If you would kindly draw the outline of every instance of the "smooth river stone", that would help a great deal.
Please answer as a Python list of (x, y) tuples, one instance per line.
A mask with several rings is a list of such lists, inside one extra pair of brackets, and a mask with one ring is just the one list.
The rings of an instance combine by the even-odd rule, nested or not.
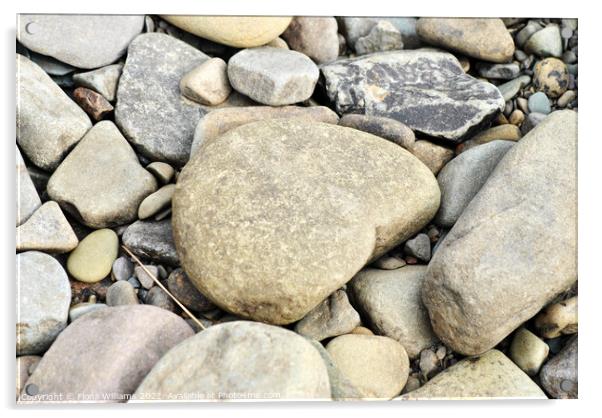
[(42, 354), (53, 342), (66, 325), (71, 297), (71, 290), (68, 278), (63, 268), (57, 260), (51, 256), (37, 251), (30, 251), (16, 255), (17, 288), (16, 349), (17, 355), (34, 354)]
[(480, 354), (493, 347), (524, 322), (532, 317), (557, 295), (570, 287), (577, 278), (576, 252), (577, 206), (576, 175), (577, 113), (567, 110), (552, 113), (508, 151), (439, 246), (429, 265), (422, 292), (423, 300), (428, 310), (435, 333), (447, 346), (460, 353), (468, 355)]
[(419, 400), (440, 399), (445, 400), (462, 399), (518, 398), (547, 399), (544, 393), (530, 377), (521, 370), (508, 358), (498, 350), (491, 350), (480, 356), (467, 358), (450, 367), (430, 380), (423, 386), (400, 397), (403, 400)]
[(174, 25), (188, 32), (221, 44), (239, 48), (247, 48), (265, 45), (273, 40), (285, 31), (291, 21), (291, 17), (277, 16), (206, 16), (164, 15), (161, 17)]
[(29, 159), (38, 167), (48, 171), (54, 170), (64, 157), (92, 126), (90, 120), (84, 111), (74, 102), (67, 95), (38, 65), (18, 53), (16, 57), (17, 73), (17, 95), (16, 126), (17, 142)]
[(119, 248), (119, 239), (115, 232), (110, 229), (100, 229), (94, 231), (85, 237), (70, 254), (67, 261), (67, 268), (70, 274), (77, 280), (87, 283), (95, 283), (110, 275), (113, 263), (117, 257)]
[(163, 263), (174, 266), (179, 265), (179, 261), (173, 239), (172, 226), (171, 218), (159, 221), (137, 221), (131, 224), (125, 231), (122, 237), (123, 243), (126, 246), (136, 255), (144, 259), (149, 259), (159, 263)]
[(420, 38), (430, 44), (457, 51), (468, 56), (486, 61), (501, 63), (508, 62), (512, 59), (515, 49), (512, 37), (501, 19), (497, 18), (438, 18), (424, 17), (419, 19), (416, 25), (416, 30)]
[(326, 92), (339, 114), (355, 113), (392, 118), (405, 124), (413, 130), (432, 136), (458, 142), (478, 129), (504, 108), (505, 103), (503, 97), (494, 85), (474, 78), (464, 73), (458, 60), (451, 54), (430, 49), (386, 52), (355, 58), (341, 60), (321, 66)]
[(417, 357), (423, 349), (430, 347), (438, 341), (432, 330), (427, 312), (421, 300), (420, 293), (426, 270), (426, 266), (407, 266), (393, 270), (366, 269), (359, 272), (349, 284), (350, 291), (353, 295), (356, 305), (370, 323), (372, 329), (380, 335), (388, 336), (400, 342), (407, 352), (409, 358), (413, 359)]
[(17, 39), (28, 48), (41, 54), (53, 57), (61, 61), (79, 68), (89, 69), (101, 67), (113, 63), (123, 55), (131, 41), (142, 31), (144, 23), (144, 15), (100, 15), (84, 14), (42, 15), (20, 14), (18, 18)]
[(51, 176), (47, 188), (48, 195), (60, 204), (63, 209), (70, 213), (87, 226), (94, 228), (102, 228), (124, 224), (136, 220), (138, 208), (143, 199), (157, 189), (157, 183), (154, 177), (140, 165), (137, 155), (113, 123), (109, 121), (103, 121), (98, 123), (91, 129)]
[(41, 200), (34, 184), (31, 178), (18, 147), (16, 145), (16, 185), (17, 189), (16, 210), (16, 226), (18, 226), (25, 222), (41, 205)]
[(233, 399), (270, 399), (291, 400), (298, 399), (329, 400), (331, 396), (328, 371), (320, 354), (309, 341), (289, 330), (256, 322), (236, 321), (213, 326), (178, 345), (164, 355), (142, 382), (135, 394), (142, 401), (149, 398), (167, 400), (176, 393), (185, 398), (193, 394), (198, 399), (228, 400)]
[(16, 233), (16, 251), (22, 251), (35, 250), (53, 253), (64, 253), (73, 250), (78, 244), (78, 239), (68, 221), (57, 203), (53, 201), (48, 201), (41, 206), (26, 222), (17, 228)]
[(209, 58), (204, 53), (173, 37), (158, 33), (148, 33), (139, 36), (130, 44), (126, 61), (117, 90), (117, 103), (115, 107), (115, 120), (127, 139), (133, 144), (137, 151), (153, 161), (161, 161), (182, 166), (188, 161), (194, 130), (199, 120), (206, 112), (201, 105), (185, 98), (181, 94), (179, 85), (181, 78)]
[(193, 335), (193, 331), (184, 319), (163, 309), (144, 305), (129, 305), (102, 309), (86, 314), (69, 325), (46, 353), (25, 385), (37, 385), (40, 394), (55, 395), (63, 394), (62, 401), (124, 402), (136, 389), (158, 360), (164, 356), (172, 347)]
[(172, 202), (174, 237), (183, 268), (200, 291), (222, 308), (239, 316), (276, 324), (286, 324), (298, 320), (345, 283), (363, 266), (414, 235), (433, 217), (439, 205), (439, 191), (435, 178), (426, 166), (404, 149), (388, 141), (363, 132), (334, 125), (281, 119), (253, 123), (238, 127), (215, 139), (198, 152), (180, 174)]

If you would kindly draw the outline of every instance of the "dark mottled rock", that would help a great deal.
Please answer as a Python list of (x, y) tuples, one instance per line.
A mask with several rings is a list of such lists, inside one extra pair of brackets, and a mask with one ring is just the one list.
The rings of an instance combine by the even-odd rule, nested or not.
[(541, 383), (544, 388), (553, 398), (560, 399), (576, 399), (578, 395), (578, 337), (573, 337), (562, 350), (562, 351), (546, 363), (541, 370), (540, 375)]
[(486, 78), (493, 79), (501, 79), (508, 80), (513, 79), (520, 74), (520, 68), (517, 63), (499, 64), (495, 64), (482, 62), (478, 62), (475, 67), (479, 75)]
[(321, 67), (325, 80), (326, 92), (340, 114), (355, 113), (392, 118), (405, 124), (412, 129), (425, 134), (458, 142), (488, 121), (504, 108), (504, 100), (496, 87), (489, 83), (480, 81), (464, 73), (457, 59), (451, 54), (438, 51), (421, 49), (412, 51), (398, 51), (372, 54), (368, 56), (337, 61)]
[(179, 84), (182, 77), (210, 57), (183, 42), (164, 34), (150, 33), (138, 36), (129, 46), (127, 59), (119, 82), (115, 112), (115, 120), (122, 130), (124, 134), (140, 153), (152, 160), (168, 162), (181, 166), (188, 160), (195, 127), (201, 117), (206, 111), (198, 104), (183, 97), (180, 92)]
[(90, 400), (98, 402), (125, 402), (126, 396), (133, 393), (158, 360), (171, 348), (194, 334), (189, 325), (179, 316), (158, 308), (144, 305), (129, 305), (103, 309), (87, 314), (71, 324), (62, 332), (40, 362), (26, 384), (35, 384), (41, 394), (54, 395), (63, 394), (63, 401), (75, 400), (84, 394), (90, 395)]
[(172, 231), (171, 219), (166, 219), (161, 221), (136, 221), (127, 228), (122, 237), (123, 243), (135, 254), (139, 257), (152, 260), (159, 263), (164, 263), (170, 265), (179, 265), (178, 257), (173, 240)]
[(169, 291), (185, 306), (191, 310), (197, 312), (205, 312), (217, 308), (210, 300), (197, 290), (187, 276), (183, 269), (179, 268), (173, 271), (169, 276), (167, 283)]

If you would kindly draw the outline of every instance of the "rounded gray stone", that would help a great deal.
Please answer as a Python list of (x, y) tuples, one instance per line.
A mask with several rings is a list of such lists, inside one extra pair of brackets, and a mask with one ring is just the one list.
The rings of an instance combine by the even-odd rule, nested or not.
[(538, 113), (546, 115), (550, 113), (552, 109), (551, 108), (550, 102), (547, 96), (544, 92), (536, 92), (529, 97), (528, 102), (528, 107), (531, 112)]
[(319, 76), (318, 67), (305, 55), (298, 52), (280, 48), (266, 47), (255, 48), (243, 50), (231, 57), (228, 63), (228, 77), (233, 88), (243, 94), (260, 103), (275, 106), (294, 104), (309, 99), (312, 95)]
[(300, 399), (325, 400), (331, 397), (328, 372), (319, 352), (304, 338), (286, 329), (255, 322), (235, 321), (210, 327), (175, 347), (162, 357), (136, 390), (135, 396), (139, 399), (169, 399), (170, 394), (193, 395), (208, 399), (272, 399), (289, 400)]
[(76, 67), (89, 69), (96, 68), (111, 64), (120, 58), (125, 52), (132, 39), (142, 31), (144, 20), (144, 15), (128, 15), (54, 14), (18, 14), (17, 39), (28, 48), (41, 54), (50, 56)]
[(33, 354), (42, 354), (53, 342), (66, 325), (71, 297), (71, 288), (66, 272), (57, 260), (45, 253), (33, 251), (16, 254), (17, 287), (18, 291), (17, 306), (17, 339), (16, 350), (18, 355)]
[(125, 280), (121, 280), (114, 283), (108, 288), (106, 296), (106, 302), (108, 306), (133, 305), (137, 305), (139, 302), (136, 292), (134, 288), (130, 282)]
[(525, 52), (543, 57), (553, 56), (558, 58), (562, 56), (562, 41), (559, 28), (556, 24), (551, 24), (535, 33), (529, 38), (524, 47)]
[(578, 396), (578, 337), (576, 336), (570, 339), (562, 350), (545, 364), (541, 370), (540, 375), (540, 379), (543, 387), (553, 398), (560, 399), (576, 399)]

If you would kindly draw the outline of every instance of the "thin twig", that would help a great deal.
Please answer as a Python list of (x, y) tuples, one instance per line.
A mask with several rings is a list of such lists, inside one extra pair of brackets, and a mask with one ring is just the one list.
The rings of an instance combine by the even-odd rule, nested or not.
[(121, 246), (124, 250), (145, 272), (148, 276), (152, 278), (155, 283), (172, 298), (189, 317), (203, 330), (207, 329), (181, 302), (164, 287), (161, 283), (131, 251), (124, 245)]

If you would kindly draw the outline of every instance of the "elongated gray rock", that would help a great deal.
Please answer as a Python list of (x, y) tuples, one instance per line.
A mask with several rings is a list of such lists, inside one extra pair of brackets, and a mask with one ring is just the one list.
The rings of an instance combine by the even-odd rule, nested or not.
[(136, 220), (138, 207), (143, 199), (157, 189), (156, 179), (140, 165), (137, 155), (113, 123), (109, 121), (101, 121), (94, 126), (51, 176), (47, 188), (48, 195), (60, 204), (62, 208), (93, 229), (119, 225)]
[(73, 250), (77, 245), (79, 241), (67, 219), (65, 217), (58, 204), (54, 201), (50, 201), (45, 203), (23, 224), (16, 229), (16, 251), (22, 251), (37, 250), (52, 253), (64, 253)]
[(273, 399), (287, 400), (300, 399), (331, 399), (330, 387), (327, 369), (318, 351), (304, 338), (286, 329), (255, 322), (236, 321), (213, 326), (173, 348), (159, 361), (137, 389), (135, 397), (144, 401), (149, 396), (153, 399), (167, 399), (174, 394), (199, 396), (203, 399)]
[(183, 76), (209, 58), (200, 51), (177, 39), (164, 34), (148, 33), (139, 36), (130, 44), (126, 61), (119, 83), (115, 111), (115, 121), (126, 137), (140, 153), (154, 161), (162, 161), (181, 166), (187, 162), (195, 128), (200, 118), (206, 112), (200, 105), (185, 98), (181, 95), (179, 86), (180, 80)]
[(440, 373), (418, 389), (401, 396), (401, 400), (419, 400), (440, 399), (444, 400), (457, 399), (523, 398), (536, 399), (546, 399), (547, 397), (534, 381), (500, 351), (496, 350), (491, 350), (480, 356), (468, 358), (463, 360)]
[(21, 14), (18, 18), (17, 39), (24, 45), (30, 49), (41, 54), (51, 56), (61, 61), (79, 68), (91, 69), (111, 64), (121, 57), (125, 52), (132, 39), (141, 32), (144, 24), (144, 15), (97, 15), (85, 14), (43, 15)]
[(578, 396), (578, 338), (575, 336), (569, 340), (564, 348), (555, 356), (547, 362), (541, 370), (540, 375), (541, 382), (544, 388), (553, 398), (560, 399), (576, 399)]
[(200, 291), (221, 307), (239, 316), (276, 324), (283, 324), (297, 321), (350, 279), (364, 265), (415, 234), (434, 216), (439, 204), (439, 191), (434, 177), (428, 168), (407, 151), (393, 143), (363, 132), (330, 124), (281, 119), (247, 124), (229, 131), (206, 145), (181, 172), (172, 202), (174, 237), (183, 268)]
[(468, 355), (479, 354), (494, 346), (525, 321), (532, 317), (558, 294), (571, 286), (577, 278), (576, 261), (576, 226), (577, 218), (576, 166), (577, 114), (571, 110), (554, 112), (509, 150), (442, 242), (429, 265), (422, 292), (423, 300), (429, 312), (434, 331), (443, 342), (455, 351)]
[[(62, 393), (62, 401), (125, 402), (136, 389), (158, 360), (177, 344), (193, 335), (193, 331), (184, 319), (170, 312), (156, 307), (141, 305), (127, 305), (129, 306), (110, 307), (88, 313), (69, 325), (46, 353), (25, 385), (35, 385), (39, 394), (49, 395), (59, 401), (58, 395)], [(98, 366), (103, 365), (102, 371)]]
[(28, 219), (41, 205), (41, 200), (25, 164), (18, 147), (16, 145), (16, 188), (17, 192), (16, 207), (16, 226), (20, 225)]
[(159, 263), (165, 263), (169, 265), (178, 265), (179, 261), (173, 238), (171, 218), (159, 221), (137, 221), (133, 223), (127, 228), (122, 237), (123, 243), (136, 255), (145, 259), (149, 259)]
[(458, 142), (488, 121), (504, 107), (505, 103), (497, 88), (489, 83), (478, 80), (464, 73), (457, 59), (449, 53), (428, 49), (388, 52), (373, 54), (363, 57), (341, 60), (321, 66), (326, 92), (339, 114), (355, 113), (392, 118), (405, 124), (412, 129), (428, 135)]
[(92, 125), (89, 118), (81, 108), (67, 96), (55, 82), (37, 65), (22, 55), (16, 54), (17, 74), (17, 99), (16, 124), (17, 142), (29, 159), (37, 166), (45, 170), (54, 170), (69, 151), (84, 135)]
[(422, 350), (436, 343), (437, 339), (432, 330), (427, 312), (421, 300), (421, 290), (427, 266), (406, 266), (395, 270), (365, 269), (358, 273), (349, 284), (355, 302), (376, 333), (395, 339), (403, 345), (410, 359), (416, 358)]
[(435, 219), (436, 223), (444, 227), (452, 227), (463, 211), (480, 189), (500, 160), (515, 143), (511, 141), (496, 140), (473, 148), (462, 153), (444, 166), (437, 178), (441, 192), (441, 204)]
[(34, 354), (42, 354), (53, 342), (66, 325), (67, 321), (71, 294), (70, 284), (66, 273), (58, 261), (49, 255), (36, 251), (29, 251), (16, 255), (16, 264), (18, 296), (17, 303), (17, 322), (16, 347), (17, 355)]

